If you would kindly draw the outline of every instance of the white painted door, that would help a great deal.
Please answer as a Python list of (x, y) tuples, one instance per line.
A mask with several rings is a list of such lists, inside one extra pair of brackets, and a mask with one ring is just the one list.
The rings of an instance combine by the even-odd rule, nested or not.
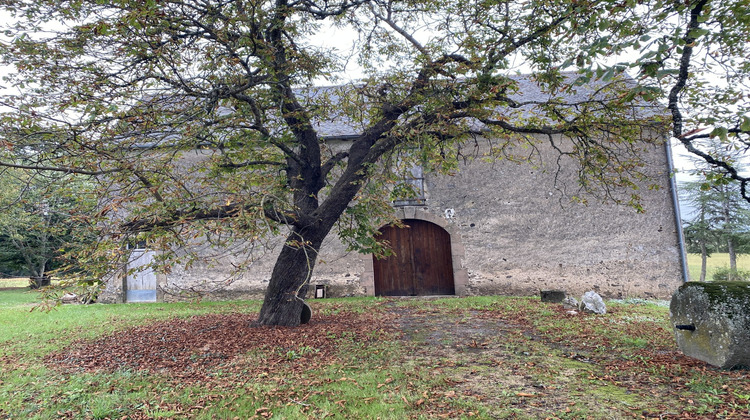
[(148, 265), (153, 261), (154, 255), (154, 251), (146, 249), (135, 249), (131, 254), (127, 269), (128, 273), (126, 281), (126, 302), (156, 302), (156, 275), (152, 267), (140, 268)]

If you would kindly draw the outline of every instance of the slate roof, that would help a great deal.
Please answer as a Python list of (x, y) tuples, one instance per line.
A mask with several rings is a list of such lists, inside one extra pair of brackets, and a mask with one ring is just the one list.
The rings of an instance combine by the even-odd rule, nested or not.
[[(503, 115), (512, 120), (520, 120), (535, 116), (538, 112), (537, 104), (544, 103), (554, 99), (561, 102), (571, 104), (601, 97), (600, 89), (608, 84), (601, 81), (593, 81), (579, 86), (575, 86), (564, 94), (546, 92), (530, 75), (507, 75), (517, 83), (517, 92), (509, 96), (518, 103), (528, 103), (520, 108), (503, 110)], [(351, 139), (361, 134), (367, 125), (367, 121), (354, 121), (342, 112), (329, 111), (327, 119), (313, 119), (313, 125), (321, 137), (330, 140), (344, 140)], [(356, 89), (358, 85), (341, 85), (294, 89), (300, 102), (314, 106), (320, 106), (325, 103), (336, 103), (343, 100), (341, 93), (349, 89)], [(666, 115), (665, 109), (654, 105), (644, 103), (633, 108), (633, 118), (647, 120)], [(152, 137), (159, 137), (159, 140), (145, 142), (141, 141), (129, 147), (150, 148), (168, 143), (180, 134), (175, 131), (166, 132), (154, 133)], [(175, 99), (157, 100), (153, 96), (147, 102), (159, 102), (159, 106), (166, 106)], [(566, 84), (573, 83), (578, 75), (572, 72), (562, 74), (567, 79)], [(234, 112), (229, 108), (220, 106), (217, 111), (219, 115), (224, 115)], [(618, 82), (632, 86), (636, 83), (628, 76)], [(476, 120), (474, 128), (479, 131), (483, 130), (484, 126)]]
[[(574, 87), (563, 95), (559, 93), (554, 94), (546, 91), (528, 74), (507, 76), (517, 83), (518, 91), (509, 97), (520, 103), (530, 103), (518, 109), (510, 109), (503, 114), (510, 118), (522, 119), (534, 116), (538, 110), (535, 104), (544, 103), (554, 99), (567, 103), (572, 104), (602, 97), (600, 90), (612, 81), (608, 83), (596, 80)], [(329, 139), (346, 139), (354, 137), (361, 133), (364, 127), (356, 125), (349, 119), (341, 114), (327, 120), (313, 122), (320, 136)], [(643, 102), (632, 109), (634, 119), (653, 120), (657, 117), (666, 117), (666, 108)], [(317, 87), (307, 90), (307, 94), (301, 90), (298, 91), (302, 97), (307, 96), (314, 98), (319, 95), (327, 95), (334, 103), (339, 96), (337, 93), (348, 86), (331, 86), (329, 87)], [(636, 82), (628, 75), (616, 82), (632, 87)], [(565, 83), (572, 83), (579, 74), (572, 72), (567, 72), (562, 75), (567, 79)]]

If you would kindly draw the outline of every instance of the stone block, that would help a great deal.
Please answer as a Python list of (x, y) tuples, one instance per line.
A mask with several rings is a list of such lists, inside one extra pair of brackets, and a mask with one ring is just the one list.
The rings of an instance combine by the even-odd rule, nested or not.
[(583, 295), (580, 306), (582, 310), (589, 313), (602, 314), (606, 314), (606, 306), (601, 296), (597, 293), (593, 291), (588, 291)]
[(708, 283), (688, 282), (681, 286), (673, 295), (670, 305), (670, 316), (678, 346), (686, 356), (695, 358), (724, 369), (743, 367), (750, 367), (750, 282), (716, 282)]
[(560, 303), (567, 297), (565, 291), (559, 290), (541, 290), (540, 293), (541, 302)]

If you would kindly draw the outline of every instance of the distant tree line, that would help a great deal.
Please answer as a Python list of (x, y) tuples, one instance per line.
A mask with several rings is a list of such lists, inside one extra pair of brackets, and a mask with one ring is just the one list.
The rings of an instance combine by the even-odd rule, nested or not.
[(30, 287), (35, 288), (49, 285), (51, 274), (66, 271), (73, 250), (86, 240), (88, 211), (92, 208), (92, 198), (87, 192), (90, 188), (81, 178), (70, 175), (30, 173), (5, 167), (0, 173), (0, 274), (4, 276), (22, 276), (30, 278)]
[(728, 253), (730, 265), (726, 273), (727, 278), (737, 277), (737, 254), (750, 254), (750, 207), (747, 201), (743, 199), (739, 185), (726, 180), (710, 179), (682, 183), (680, 188), (683, 202), (693, 211), (683, 222), (687, 251), (701, 255), (701, 268), (700, 281), (705, 281), (707, 258), (713, 253)]

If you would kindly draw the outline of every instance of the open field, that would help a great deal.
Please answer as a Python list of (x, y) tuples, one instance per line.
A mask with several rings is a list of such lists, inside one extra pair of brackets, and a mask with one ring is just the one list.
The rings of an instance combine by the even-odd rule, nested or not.
[(29, 285), (29, 278), (0, 278), (0, 288), (14, 288), (25, 287)]
[[(707, 270), (706, 279), (711, 282), (713, 272), (718, 268), (729, 267), (729, 253), (713, 253), (707, 260)], [(699, 254), (688, 254), (688, 267), (691, 281), (699, 281), (700, 277), (701, 259)], [(750, 255), (737, 255), (737, 269), (750, 270)]]
[(427, 300), (366, 298), (312, 300), (314, 318), (310, 324), (295, 328), (250, 328), (260, 302), (244, 302), (63, 306), (51, 312), (31, 311), (36, 292), (6, 288), (0, 291), (0, 419), (112, 418), (143, 419), (192, 418), (204, 419), (263, 418), (292, 419), (346, 418), (368, 419), (443, 418), (557, 418), (564, 419), (671, 418), (675, 419), (750, 418), (750, 371), (723, 371), (686, 357), (676, 349), (664, 303), (633, 300), (609, 303), (607, 315), (569, 315), (560, 305), (541, 303), (538, 298), (480, 297)]

